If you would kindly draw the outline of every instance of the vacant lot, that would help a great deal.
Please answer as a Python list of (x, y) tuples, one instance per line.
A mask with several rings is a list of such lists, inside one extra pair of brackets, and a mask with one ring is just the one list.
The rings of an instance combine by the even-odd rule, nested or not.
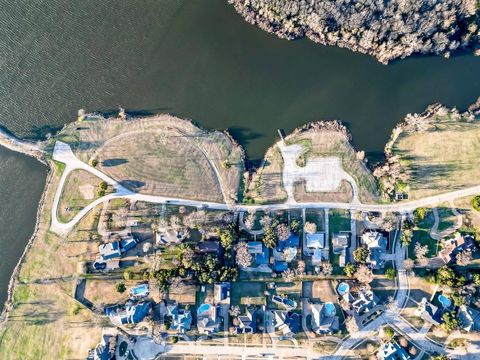
[(340, 187), (336, 191), (330, 192), (307, 192), (305, 186), (305, 181), (297, 182), (294, 186), (294, 197), (297, 202), (350, 202), (353, 197), (352, 188), (350, 184), (346, 181), (342, 180)]
[[(97, 192), (98, 187), (101, 181), (98, 177), (84, 170), (74, 170), (69, 175), (65, 182), (57, 211), (59, 219), (63, 222), (67, 222), (73, 218), (77, 213), (94, 200), (100, 196)], [(105, 193), (109, 193), (112, 189), (108, 187)]]
[(223, 201), (232, 202), (237, 200), (241, 176), (243, 172), (243, 151), (226, 134), (216, 131), (210, 132), (194, 126), (191, 122), (166, 115), (160, 115), (134, 120), (110, 119), (97, 119), (71, 124), (65, 128), (58, 138), (70, 144), (78, 157), (85, 162), (98, 161), (98, 168), (130, 189), (141, 193), (221, 202)]
[(332, 302), (337, 303), (337, 296), (331, 280), (319, 280), (313, 282), (312, 287), (312, 294), (314, 299), (318, 299), (323, 302)]
[(265, 298), (264, 294), (265, 288), (265, 283), (261, 282), (232, 282), (231, 285), (231, 301), (232, 305), (265, 304)]
[[(307, 130), (297, 131), (287, 137), (287, 145), (298, 144), (303, 145), (304, 151), (297, 160), (298, 166), (305, 166), (310, 159), (335, 156), (340, 158), (344, 171), (351, 175), (354, 179), (359, 189), (359, 197), (364, 202), (372, 202), (376, 200), (378, 196), (377, 184), (375, 179), (363, 162), (358, 159), (355, 152), (348, 139), (347, 135), (338, 130), (334, 130), (330, 125), (325, 128), (320, 129), (316, 128), (311, 128)], [(344, 201), (345, 194), (340, 192), (341, 195), (337, 201)]]
[(287, 194), (283, 186), (283, 159), (280, 151), (278, 147), (275, 145), (268, 149), (261, 167), (254, 173), (248, 187), (245, 192), (245, 199), (251, 199), (257, 204), (276, 202), (284, 202), (287, 198)]
[(404, 173), (409, 177), (408, 183), (410, 190), (409, 195), (411, 200), (455, 190), (479, 184), (480, 170), (478, 163), (478, 157), (480, 153), (480, 124), (476, 121), (471, 121), (453, 112), (441, 115), (437, 113), (428, 118), (422, 120), (423, 124), (420, 132), (416, 126), (411, 125), (405, 127), (394, 142), (392, 148), (393, 155), (398, 156)]

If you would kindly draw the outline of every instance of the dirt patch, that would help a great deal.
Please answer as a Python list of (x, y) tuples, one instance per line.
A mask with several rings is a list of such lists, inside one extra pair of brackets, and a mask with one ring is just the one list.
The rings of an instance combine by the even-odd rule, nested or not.
[(294, 197), (297, 202), (350, 202), (353, 198), (352, 186), (346, 180), (342, 180), (340, 187), (336, 191), (332, 192), (307, 192), (306, 190), (305, 181), (297, 182), (294, 185)]
[(312, 297), (315, 299), (319, 299), (324, 302), (330, 302), (337, 303), (337, 296), (332, 282), (328, 280), (318, 280), (313, 282), (312, 289)]

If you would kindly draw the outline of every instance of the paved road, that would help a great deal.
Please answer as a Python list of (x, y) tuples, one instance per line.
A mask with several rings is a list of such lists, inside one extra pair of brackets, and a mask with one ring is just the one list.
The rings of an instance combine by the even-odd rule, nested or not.
[[(128, 198), (134, 200), (156, 203), (168, 203), (176, 205), (181, 205), (197, 207), (206, 207), (219, 210), (233, 210), (237, 211), (260, 210), (274, 211), (287, 209), (318, 208), (345, 209), (364, 211), (370, 211), (389, 212), (394, 211), (403, 213), (412, 211), (418, 207), (429, 206), (467, 196), (480, 194), (480, 185), (425, 198), (414, 201), (390, 204), (364, 204), (357, 202), (353, 203), (321, 202), (292, 203), (259, 205), (238, 205), (230, 206), (224, 203), (220, 203), (190, 200), (172, 197), (149, 195), (134, 193), (119, 184), (114, 180), (100, 171), (81, 161), (73, 154), (69, 145), (63, 142), (57, 141), (54, 148), (53, 159), (66, 165), (65, 169), (57, 189), (52, 210), (52, 231), (59, 233), (65, 233), (71, 230), (80, 219), (96, 206), (106, 200), (116, 198)], [(115, 193), (107, 195), (92, 202), (78, 213), (72, 220), (67, 223), (61, 223), (57, 218), (57, 209), (63, 187), (68, 174), (75, 169), (82, 169), (90, 172), (110, 184), (116, 189)]]

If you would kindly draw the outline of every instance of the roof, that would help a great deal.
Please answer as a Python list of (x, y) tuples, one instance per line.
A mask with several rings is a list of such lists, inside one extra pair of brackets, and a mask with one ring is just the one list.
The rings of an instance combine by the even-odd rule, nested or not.
[(120, 241), (120, 246), (121, 252), (125, 252), (133, 248), (137, 245), (137, 241), (132, 237), (128, 237), (123, 239)]
[(301, 315), (297, 313), (289, 312), (280, 310), (272, 311), (274, 315), (275, 324), (275, 328), (286, 333), (298, 333), (300, 330), (300, 323)]
[(245, 313), (238, 316), (237, 319), (239, 323), (239, 324), (236, 331), (238, 333), (242, 333), (247, 332), (243, 330), (245, 329), (251, 329), (251, 331), (248, 331), (253, 333), (257, 331), (257, 320), (255, 314), (256, 316), (257, 309), (253, 307), (249, 307), (251, 308), (246, 308)]
[(339, 331), (339, 318), (336, 314), (332, 316), (328, 315), (326, 311), (325, 304), (311, 304), (312, 322), (312, 330), (317, 333), (331, 333)]
[(221, 250), (220, 243), (217, 241), (204, 241), (197, 244), (197, 251), (201, 253), (219, 253)]
[(344, 234), (338, 234), (333, 237), (332, 242), (333, 246), (336, 247), (347, 247), (348, 245), (348, 238), (349, 238), (348, 234)]
[(407, 353), (399, 344), (394, 341), (389, 341), (391, 342), (385, 343), (380, 347), (378, 351), (377, 356), (378, 359), (387, 360), (408, 360), (412, 358), (407, 354)]
[(297, 248), (298, 248), (300, 240), (298, 235), (295, 235), (292, 231), (288, 239), (279, 241), (278, 240), (276, 250), (280, 252), (281, 252), (286, 248), (292, 247)]
[(119, 243), (118, 241), (115, 242), (103, 244), (100, 245), (99, 248), (100, 255), (103, 260), (108, 260), (118, 258), (121, 256), (121, 252), (120, 248)]
[(191, 311), (184, 309), (180, 309), (177, 304), (171, 305), (167, 306), (167, 315), (171, 320), (171, 330), (177, 330), (180, 332), (188, 331), (191, 327), (192, 319)]
[(419, 309), (421, 312), (420, 317), (424, 320), (432, 324), (437, 326), (441, 324), (442, 320), (441, 318), (442, 316), (442, 311), (436, 306), (427, 301), (425, 297), (421, 303)]
[(307, 247), (313, 249), (321, 249), (325, 248), (325, 233), (317, 233), (311, 234), (307, 233), (306, 236), (307, 243)]
[(480, 312), (464, 305), (461, 305), (458, 310), (457, 316), (459, 321), (459, 324), (461, 328), (468, 332), (478, 329), (480, 326)]
[(248, 247), (248, 250), (250, 254), (261, 254), (263, 250), (263, 243), (260, 241), (251, 241), (247, 243)]
[(125, 305), (124, 307), (108, 308), (106, 310), (107, 315), (111, 318), (112, 322), (120, 324), (135, 324), (141, 322), (147, 316), (150, 311), (151, 307), (151, 302), (143, 302), (138, 304), (130, 305)]
[(226, 282), (222, 283), (218, 283), (214, 285), (214, 294), (215, 302), (221, 302), (225, 300), (230, 298), (230, 284), (229, 282)]
[(278, 272), (282, 272), (288, 269), (288, 267), (287, 262), (278, 260), (275, 260), (274, 265), (274, 271)]

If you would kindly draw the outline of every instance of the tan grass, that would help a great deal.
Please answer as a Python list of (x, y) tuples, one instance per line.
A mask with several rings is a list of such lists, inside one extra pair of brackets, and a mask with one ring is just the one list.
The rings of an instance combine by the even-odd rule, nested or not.
[(480, 152), (480, 125), (478, 121), (454, 120), (447, 116), (437, 116), (431, 126), (420, 132), (409, 129), (404, 130), (393, 144), (393, 155), (399, 156), (400, 162), (405, 171), (409, 175), (410, 199), (415, 199), (455, 190), (479, 184), (480, 170), (478, 163)]
[(345, 180), (342, 180), (340, 187), (336, 191), (330, 192), (307, 192), (305, 186), (305, 181), (295, 183), (294, 188), (294, 197), (297, 202), (350, 202), (353, 198), (353, 194), (351, 185)]

